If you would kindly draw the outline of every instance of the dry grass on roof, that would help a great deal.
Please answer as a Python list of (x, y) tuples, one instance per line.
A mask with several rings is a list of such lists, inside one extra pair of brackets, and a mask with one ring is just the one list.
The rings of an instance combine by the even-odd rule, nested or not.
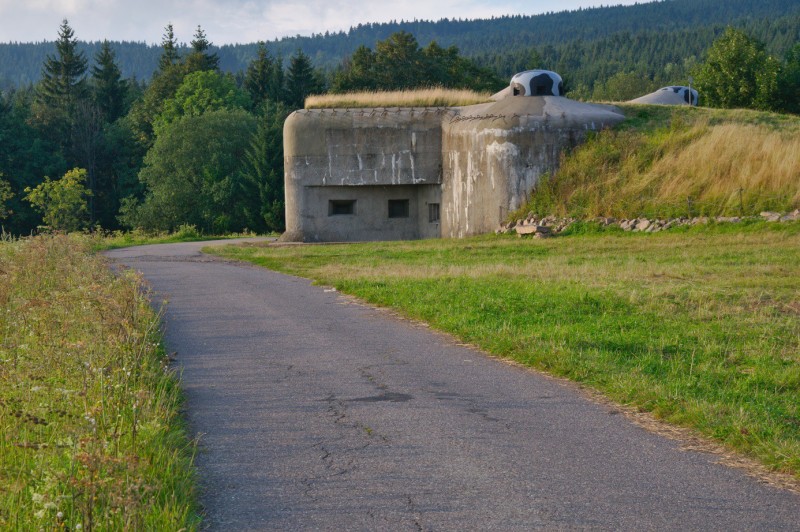
[(334, 108), (363, 108), (386, 107), (450, 107), (470, 105), (489, 102), (492, 93), (438, 88), (381, 92), (358, 92), (342, 94), (332, 94), (309, 96), (305, 103), (305, 109)]

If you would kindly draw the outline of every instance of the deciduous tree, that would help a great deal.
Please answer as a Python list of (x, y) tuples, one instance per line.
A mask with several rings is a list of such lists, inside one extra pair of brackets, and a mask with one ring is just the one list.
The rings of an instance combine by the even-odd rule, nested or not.
[(706, 105), (724, 108), (751, 108), (768, 110), (775, 107), (777, 93), (779, 62), (765, 53), (763, 44), (752, 38), (742, 31), (729, 27), (722, 36), (714, 42), (708, 52), (706, 60), (697, 70), (696, 81), (702, 100)]
[(43, 214), (44, 223), (52, 229), (70, 232), (86, 228), (89, 222), (89, 210), (87, 201), (91, 193), (84, 185), (87, 173), (84, 169), (76, 168), (69, 171), (60, 179), (53, 181), (48, 177), (36, 187), (25, 189), (26, 195), (25, 199)]
[(147, 190), (144, 202), (140, 204), (129, 200), (123, 206), (121, 221), (131, 227), (162, 230), (173, 230), (183, 224), (192, 224), (207, 232), (241, 231), (247, 223), (235, 215), (238, 206), (244, 199), (241, 195), (241, 186), (243, 163), (252, 135), (256, 129), (256, 119), (242, 109), (221, 109), (198, 115), (187, 115), (166, 126), (158, 135), (153, 146), (147, 154), (139, 177)]

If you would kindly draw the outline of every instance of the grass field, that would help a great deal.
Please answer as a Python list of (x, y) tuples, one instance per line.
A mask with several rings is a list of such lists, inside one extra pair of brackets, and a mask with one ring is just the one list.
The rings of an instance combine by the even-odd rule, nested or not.
[(649, 412), (666, 421), (691, 428), (776, 470), (800, 476), (800, 224), (755, 223), (743, 226), (713, 225), (650, 235), (607, 233), (531, 240), (495, 235), (470, 239), (313, 246), (227, 246), (214, 252), (304, 277), (427, 322), (489, 352), (588, 385), (616, 401)]
[(129, 271), (115, 276), (102, 259), (89, 251), (91, 240), (84, 236), (43, 236), (24, 240), (0, 242), (0, 530), (179, 530), (198, 526), (192, 462), (195, 444), (188, 440), (179, 411), (183, 402), (161, 341), (159, 316), (151, 309), (141, 280)]

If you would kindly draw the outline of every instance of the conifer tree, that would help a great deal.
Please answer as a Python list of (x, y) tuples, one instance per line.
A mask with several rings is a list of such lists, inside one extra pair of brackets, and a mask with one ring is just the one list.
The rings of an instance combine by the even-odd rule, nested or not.
[(177, 41), (175, 37), (172, 23), (169, 23), (165, 28), (165, 32), (162, 38), (162, 43), (161, 43), (163, 51), (159, 61), (159, 71), (163, 72), (172, 66), (178, 63), (180, 59), (177, 47)]
[(77, 41), (74, 37), (74, 33), (65, 18), (59, 29), (55, 55), (48, 55), (42, 69), (42, 79), (37, 88), (38, 119), (54, 139), (60, 140), (61, 145), (66, 145), (69, 138), (69, 131), (74, 122), (76, 108), (78, 101), (85, 97), (87, 92), (85, 76), (87, 68), (87, 61), (85, 55), (77, 50)]
[(207, 39), (206, 35), (199, 24), (191, 42), (192, 51), (186, 59), (185, 63), (188, 72), (211, 70), (218, 70), (219, 58), (217, 54), (208, 52), (212, 45)]
[(286, 101), (289, 106), (295, 109), (299, 109), (304, 107), (306, 96), (317, 93), (320, 89), (320, 85), (318, 81), (309, 57), (302, 50), (298, 49), (296, 53), (291, 57), (289, 68), (286, 77), (286, 88), (287, 94)]
[(244, 86), (251, 98), (254, 109), (266, 101), (281, 101), (283, 94), (283, 73), (282, 60), (273, 58), (269, 53), (264, 42), (259, 42), (257, 56), (248, 66), (244, 82)]
[(91, 69), (93, 98), (105, 121), (113, 122), (123, 115), (128, 86), (122, 78), (121, 72), (115, 61), (115, 55), (106, 39), (95, 58), (96, 63)]
[(271, 231), (282, 232), (285, 228), (284, 178), (283, 171), (283, 123), (291, 111), (282, 104), (267, 100), (262, 106), (257, 129), (253, 136), (245, 155), (243, 177), (240, 183), (243, 198), (238, 207), (242, 212), (242, 217), (247, 220), (248, 228), (258, 231)]

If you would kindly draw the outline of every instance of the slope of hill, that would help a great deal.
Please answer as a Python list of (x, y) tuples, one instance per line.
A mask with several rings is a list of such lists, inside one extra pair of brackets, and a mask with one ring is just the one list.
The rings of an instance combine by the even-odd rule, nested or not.
[[(711, 26), (723, 27), (729, 24), (745, 27), (760, 27), (770, 20), (787, 19), (785, 34), (773, 38), (773, 34), (757, 36), (778, 54), (786, 50), (786, 41), (797, 42), (800, 16), (800, 2), (793, 0), (664, 0), (631, 6), (613, 6), (528, 16), (519, 15), (479, 20), (404, 21), (387, 23), (361, 24), (344, 32), (292, 37), (268, 42), (271, 54), (286, 58), (301, 49), (310, 56), (318, 68), (333, 69), (360, 45), (374, 46), (375, 42), (401, 30), (413, 33), (423, 46), (433, 40), (444, 46), (456, 45), (465, 56), (482, 58), (504, 76), (519, 69), (519, 56), (528, 54), (531, 48), (548, 51), (552, 48), (562, 55), (574, 47), (580, 48), (604, 39), (613, 44), (613, 35), (665, 34), (693, 36), (697, 31), (705, 38), (687, 38), (694, 42), (688, 52), (695, 55), (703, 50), (714, 36)], [(39, 79), (42, 62), (53, 49), (53, 42), (0, 44), (0, 88), (27, 85)], [(142, 80), (150, 77), (155, 69), (161, 50), (160, 46), (137, 42), (114, 42), (113, 47), (124, 75)], [(255, 55), (257, 44), (225, 45), (218, 48), (221, 69), (233, 72), (242, 70)], [(99, 50), (100, 42), (82, 43), (82, 48), (90, 58)]]
[(757, 111), (623, 104), (622, 108), (628, 119), (615, 129), (602, 132), (563, 158), (558, 174), (543, 179), (532, 193), (528, 205), (523, 206), (514, 217), (524, 217), (528, 213), (585, 218), (597, 217), (634, 218), (638, 217), (667, 218), (702, 216), (754, 216), (763, 211), (789, 212), (800, 207), (800, 134), (800, 117)]

